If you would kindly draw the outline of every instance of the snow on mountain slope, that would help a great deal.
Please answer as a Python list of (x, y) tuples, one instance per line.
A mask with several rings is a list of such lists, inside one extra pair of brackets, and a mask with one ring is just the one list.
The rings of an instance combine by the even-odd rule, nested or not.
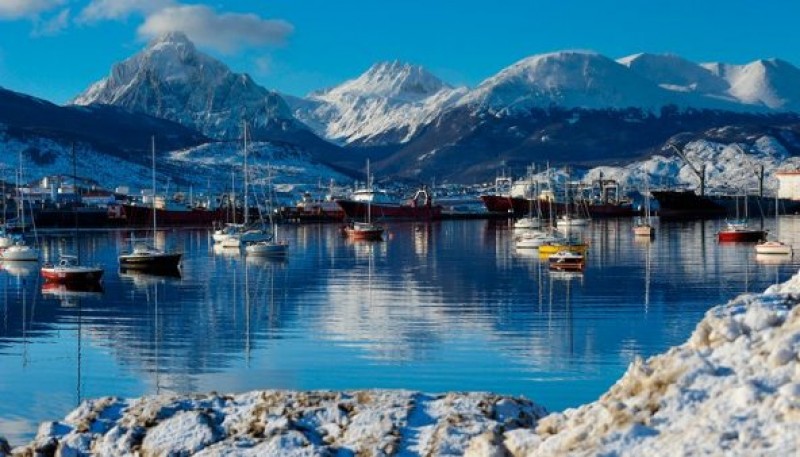
[(780, 59), (770, 59), (766, 60), (758, 60), (745, 65), (733, 65), (721, 63), (711, 63), (702, 65), (716, 75), (728, 82), (730, 94), (738, 99), (743, 103), (752, 104), (762, 104), (774, 110), (783, 111), (800, 111), (800, 69)]
[(693, 92), (705, 95), (721, 97), (730, 97), (727, 93), (729, 86), (726, 81), (713, 73), (707, 68), (676, 55), (669, 54), (663, 55), (641, 53), (618, 59), (617, 62), (629, 68), (641, 76), (657, 84), (664, 89), (685, 92)]
[[(160, 187), (169, 182), (172, 187), (221, 190), (230, 185), (232, 171), (236, 172), (237, 181), (241, 181), (243, 153), (240, 145), (233, 143), (208, 143), (196, 147), (175, 151), (160, 151), (157, 146), (157, 180)], [(23, 158), (24, 180), (28, 182), (50, 175), (72, 175), (72, 157), (70, 144), (46, 138), (34, 137), (24, 141), (10, 136), (0, 127), (0, 178), (13, 182), (21, 153)], [(265, 142), (255, 142), (252, 146), (248, 157), (254, 183), (266, 176), (266, 165), (271, 169), (275, 184), (300, 185), (312, 185), (333, 180), (340, 183), (350, 182), (351, 178), (347, 177), (312, 159), (307, 155), (293, 148)], [(83, 143), (76, 143), (76, 162), (77, 174), (94, 180), (103, 188), (114, 189), (119, 186), (125, 186), (134, 191), (151, 188), (151, 170), (149, 158), (144, 161), (132, 161), (108, 154)]]
[[(253, 183), (264, 182), (268, 167), (271, 171), (274, 183), (296, 185), (327, 183), (332, 180), (339, 183), (350, 182), (351, 179), (312, 159), (306, 154), (284, 146), (267, 142), (255, 142), (248, 145), (248, 166)], [(222, 143), (209, 143), (188, 149), (173, 151), (168, 154), (170, 164), (180, 169), (192, 170), (192, 175), (199, 177), (203, 186), (209, 181), (215, 186), (229, 186), (232, 171), (236, 172), (236, 181), (241, 180), (244, 154), (241, 144), (226, 142)]]
[(647, 109), (656, 109), (666, 104), (675, 102), (675, 96), (614, 61), (596, 53), (583, 51), (565, 51), (533, 56), (519, 61), (487, 79), (459, 101), (459, 105), (470, 105), (495, 111), (524, 112), (533, 107), (547, 107), (553, 105), (569, 108), (578, 107), (593, 109), (640, 107)]
[[(746, 191), (751, 194), (757, 193), (758, 187), (757, 173), (760, 165), (764, 165), (765, 175), (765, 190), (777, 190), (777, 181), (774, 177), (775, 172), (784, 169), (800, 169), (800, 157), (790, 157), (787, 151), (775, 138), (764, 136), (754, 140), (752, 147), (744, 144), (726, 144), (705, 140), (693, 141), (686, 144), (682, 150), (694, 165), (699, 167), (705, 164), (706, 172), (706, 186), (709, 191), (722, 190), (735, 194)], [(634, 162), (622, 167), (606, 166), (597, 167), (588, 171), (583, 179), (589, 181), (598, 179), (602, 173), (603, 178), (618, 180), (625, 187), (642, 188), (647, 178), (650, 188), (684, 187), (693, 189), (699, 187), (699, 180), (686, 163), (666, 150), (664, 155), (654, 155), (647, 160)], [(743, 156), (739, 148), (747, 151), (747, 157)]]
[(145, 49), (122, 62), (114, 65), (108, 77), (95, 83), (72, 101), (76, 105), (107, 104), (121, 106), (129, 110), (175, 121), (198, 130), (209, 136), (217, 138), (237, 138), (241, 131), (240, 121), (244, 118), (249, 119), (254, 128), (284, 130), (296, 124), (286, 103), (279, 95), (256, 84), (248, 75), (232, 73), (222, 62), (198, 51), (183, 33), (171, 32), (151, 41)]
[(332, 140), (347, 143), (357, 142), (370, 144), (382, 144), (390, 142), (405, 142), (423, 125), (429, 122), (466, 92), (466, 88), (452, 88), (422, 67), (394, 61), (375, 64), (359, 77), (332, 88), (312, 93), (305, 99), (287, 98), (296, 117), (304, 122), (321, 135)]

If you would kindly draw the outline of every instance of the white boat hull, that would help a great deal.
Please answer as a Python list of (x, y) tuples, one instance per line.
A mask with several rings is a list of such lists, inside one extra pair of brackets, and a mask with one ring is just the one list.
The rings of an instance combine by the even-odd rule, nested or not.
[(793, 255), (793, 250), (792, 246), (781, 242), (773, 242), (771, 241), (758, 244), (755, 248), (757, 254), (778, 255)]
[(245, 251), (247, 255), (260, 256), (281, 256), (286, 255), (288, 248), (288, 244), (280, 242), (263, 242), (261, 243), (251, 244), (245, 247)]
[(39, 261), (39, 253), (38, 249), (23, 245), (14, 245), (16, 246), (11, 246), (5, 249), (2, 254), (2, 260), (7, 261)]

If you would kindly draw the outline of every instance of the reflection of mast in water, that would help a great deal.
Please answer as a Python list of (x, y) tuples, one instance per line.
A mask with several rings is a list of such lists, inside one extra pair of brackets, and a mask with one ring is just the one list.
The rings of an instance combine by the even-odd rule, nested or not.
[(250, 368), (250, 339), (251, 335), (250, 326), (251, 311), (250, 304), (249, 275), (249, 262), (245, 261), (245, 266), (244, 271), (245, 275), (244, 280), (245, 304), (245, 355), (246, 367)]
[(650, 294), (651, 268), (651, 255), (652, 243), (648, 243), (646, 251), (645, 276), (645, 297), (644, 295), (645, 312), (648, 312), (649, 308)]
[(77, 364), (76, 401), (76, 405), (80, 405), (82, 401), (82, 301), (79, 297), (76, 299), (77, 315)]

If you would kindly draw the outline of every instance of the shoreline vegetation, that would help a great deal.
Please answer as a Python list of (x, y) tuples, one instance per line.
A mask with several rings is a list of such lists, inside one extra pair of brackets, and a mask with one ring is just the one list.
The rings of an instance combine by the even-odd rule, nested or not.
[(136, 399), (101, 398), (86, 401), (60, 421), (42, 423), (33, 442), (13, 449), (0, 439), (0, 455), (276, 455), (460, 455), (473, 456), (640, 455), (797, 455), (800, 446), (800, 273), (783, 283), (769, 287), (763, 294), (746, 294), (708, 311), (687, 342), (646, 360), (636, 359), (619, 381), (595, 402), (551, 414), (530, 400), (487, 393), (456, 393), (434, 394), (394, 390), (366, 390), (346, 392), (265, 390), (232, 395), (147, 396)]

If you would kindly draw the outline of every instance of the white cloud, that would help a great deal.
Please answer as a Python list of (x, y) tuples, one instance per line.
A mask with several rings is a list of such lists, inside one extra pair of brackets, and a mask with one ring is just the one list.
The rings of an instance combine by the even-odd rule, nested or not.
[(176, 0), (92, 0), (81, 12), (78, 19), (83, 22), (94, 22), (102, 20), (119, 20), (124, 19), (134, 13), (146, 14), (150, 14), (167, 7), (176, 6)]
[(65, 3), (66, 0), (0, 0), (0, 19), (9, 19), (32, 18), (37, 17), (40, 13), (52, 10)]
[(293, 26), (282, 20), (269, 20), (263, 19), (254, 14), (223, 13), (219, 14), (209, 7), (198, 5), (185, 5), (165, 8), (150, 15), (138, 29), (139, 36), (143, 38), (153, 38), (172, 31), (183, 31), (196, 45), (209, 47), (227, 53), (232, 53), (244, 47), (255, 47), (274, 44), (281, 44), (293, 30)]
[(65, 8), (56, 15), (51, 18), (44, 20), (36, 20), (34, 23), (34, 29), (31, 34), (34, 36), (50, 36), (57, 35), (69, 25), (70, 21), (70, 8)]

